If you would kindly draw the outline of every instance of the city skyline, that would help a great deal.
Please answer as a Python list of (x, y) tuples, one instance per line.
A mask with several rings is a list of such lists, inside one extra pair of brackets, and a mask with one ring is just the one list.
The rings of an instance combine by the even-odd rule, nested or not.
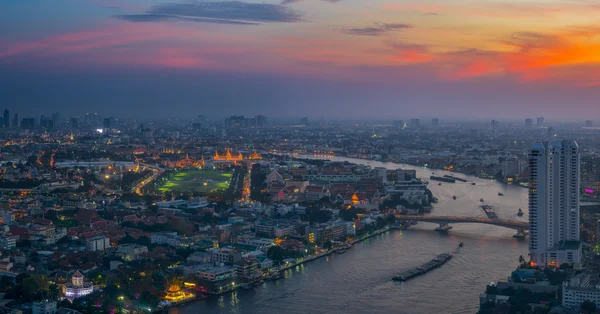
[(518, 2), (501, 0), (483, 3), (461, 1), (453, 3), (431, 0), (419, 2), (386, 0), (365, 1), (174, 1), (77, 1), (63, 0), (50, 3), (37, 0), (32, 2), (6, 1), (0, 4), (0, 92), (4, 106), (24, 116), (32, 115), (45, 108), (70, 114), (83, 111), (98, 111), (104, 115), (171, 117), (186, 116), (189, 111), (211, 112), (223, 116), (238, 114), (251, 115), (262, 114), (272, 117), (299, 116), (347, 117), (416, 116), (464, 117), (475, 119), (494, 117), (499, 119), (544, 116), (548, 118), (583, 118), (600, 113), (597, 105), (600, 79), (596, 14), (600, 8), (591, 1), (529, 0)]

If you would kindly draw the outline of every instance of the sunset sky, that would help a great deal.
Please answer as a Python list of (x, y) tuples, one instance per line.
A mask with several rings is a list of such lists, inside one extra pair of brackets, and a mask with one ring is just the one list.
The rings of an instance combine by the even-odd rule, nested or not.
[(600, 114), (600, 2), (595, 0), (452, 0), (281, 0), (275, 1), (157, 0), (4, 0), (0, 2), (0, 106), (31, 115), (56, 111), (74, 114), (89, 111), (122, 116), (185, 116), (190, 114), (221, 115), (236, 114), (278, 116), (396, 117), (401, 118), (438, 116), (479, 118), (536, 116), (582, 118)]

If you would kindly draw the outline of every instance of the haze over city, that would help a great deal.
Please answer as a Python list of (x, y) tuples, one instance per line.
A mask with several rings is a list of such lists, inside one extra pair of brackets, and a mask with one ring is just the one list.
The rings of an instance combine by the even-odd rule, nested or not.
[(77, 0), (7, 0), (0, 2), (0, 93), (3, 105), (27, 115), (47, 107), (73, 115), (86, 111), (133, 117), (183, 117), (194, 111), (217, 116), (267, 114), (273, 117), (307, 116), (316, 117), (389, 117), (404, 116), (462, 118), (514, 118), (543, 115), (549, 118), (582, 118), (599, 113), (600, 85), (598, 19), (600, 8), (595, 1), (575, 0), (472, 1), (316, 0), (223, 1), (109, 0), (81, 1)]
[(591, 0), (0, 0), (0, 314), (275, 314), (430, 314), (600, 314), (600, 1)]

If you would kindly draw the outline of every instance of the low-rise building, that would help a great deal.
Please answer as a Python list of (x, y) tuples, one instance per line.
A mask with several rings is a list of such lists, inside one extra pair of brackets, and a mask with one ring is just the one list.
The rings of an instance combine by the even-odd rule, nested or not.
[(32, 314), (55, 314), (57, 310), (57, 303), (56, 301), (52, 301), (44, 300), (45, 301), (41, 301), (33, 302), (32, 307)]
[(132, 261), (136, 260), (140, 258), (141, 254), (146, 253), (148, 252), (148, 248), (145, 246), (132, 243), (127, 243), (129, 244), (123, 244), (118, 246), (117, 249), (117, 253), (126, 261)]
[(9, 250), (14, 248), (16, 247), (17, 237), (10, 234), (2, 234), (4, 235), (0, 235), (0, 248)]
[(581, 304), (585, 301), (590, 301), (597, 305), (596, 307), (600, 308), (600, 285), (592, 285), (590, 281), (591, 277), (588, 273), (582, 273), (575, 276), (571, 279), (563, 282), (562, 291), (562, 304), (565, 309), (572, 311), (579, 311)]
[(296, 233), (296, 226), (288, 221), (282, 220), (274, 220), (271, 219), (267, 220), (257, 221), (255, 225), (256, 232), (263, 235), (280, 238), (289, 235)]
[(109, 248), (110, 248), (110, 239), (105, 236), (96, 236), (86, 240), (86, 247), (88, 251), (103, 251)]
[(217, 264), (232, 265), (241, 260), (242, 258), (242, 253), (239, 249), (229, 248), (214, 248), (210, 250), (211, 254), (211, 260)]
[(236, 270), (231, 266), (215, 266), (212, 264), (198, 264), (200, 265), (185, 266), (183, 269), (185, 275), (192, 275), (196, 277), (197, 284), (205, 288), (208, 293), (215, 294), (220, 294), (232, 290), (236, 285)]

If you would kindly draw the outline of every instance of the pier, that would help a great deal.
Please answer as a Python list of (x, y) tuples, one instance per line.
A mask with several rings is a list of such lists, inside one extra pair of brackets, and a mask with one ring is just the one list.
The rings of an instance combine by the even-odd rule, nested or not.
[(453, 256), (449, 253), (445, 253), (439, 255), (435, 258), (428, 262), (418, 267), (413, 268), (398, 275), (391, 278), (395, 281), (401, 281), (403, 282), (424, 274), (432, 270), (441, 266), (450, 260)]

